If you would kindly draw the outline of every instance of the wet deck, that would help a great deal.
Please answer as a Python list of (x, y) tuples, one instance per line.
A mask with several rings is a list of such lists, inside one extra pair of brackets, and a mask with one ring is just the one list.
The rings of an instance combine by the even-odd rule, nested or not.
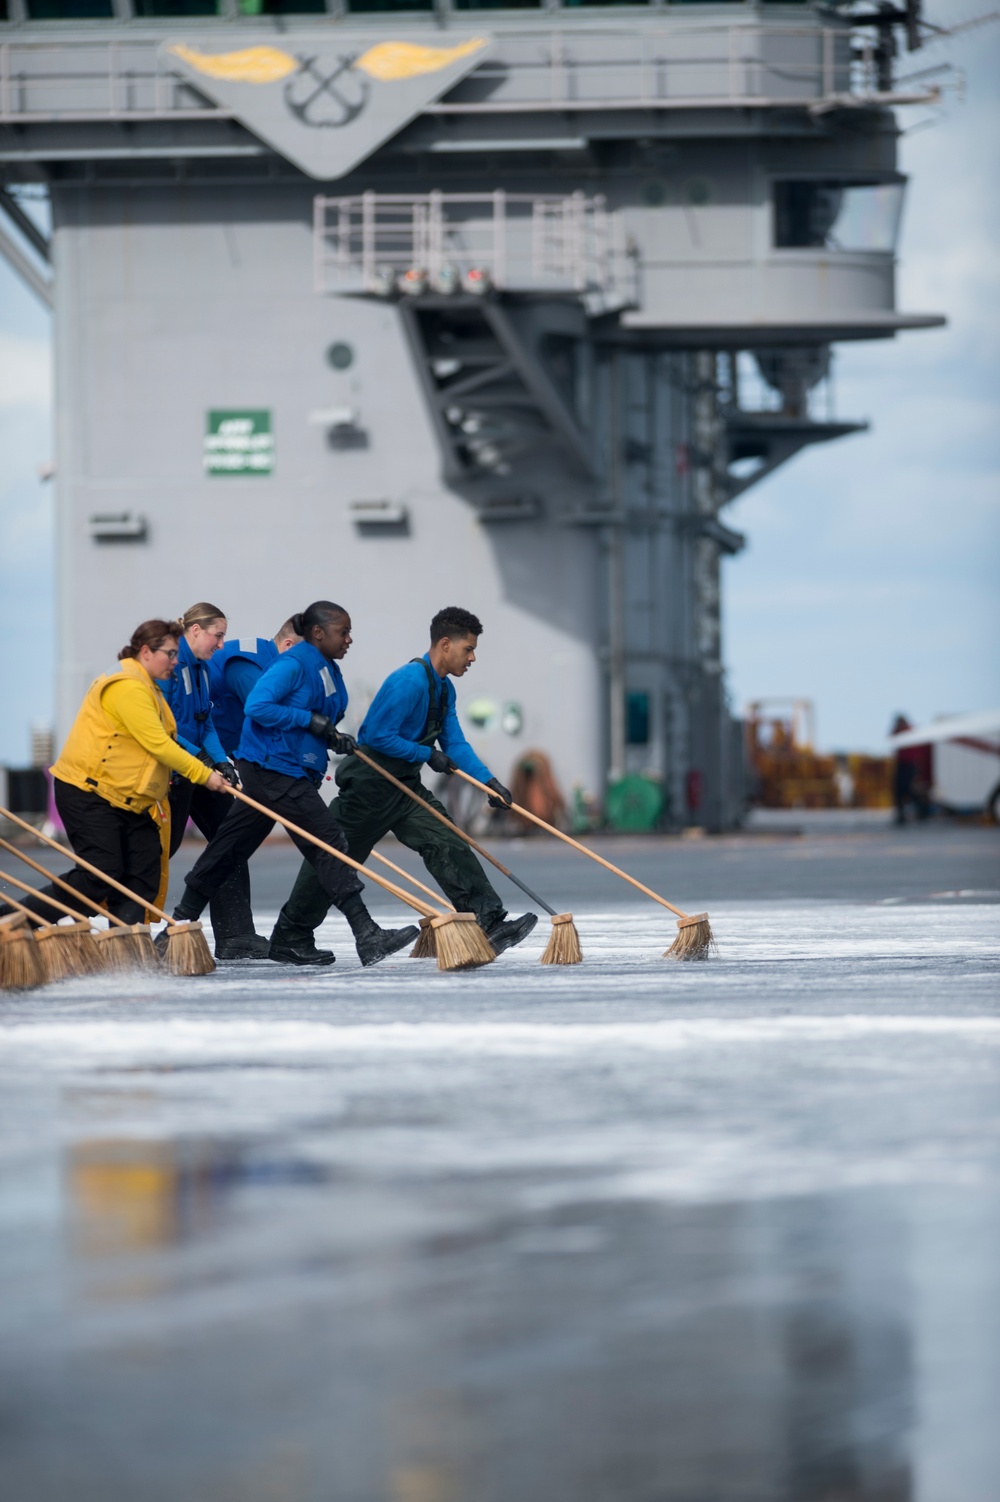
[[(888, 830), (865, 825), (694, 842), (602, 842), (601, 849), (677, 900), (711, 910), (721, 952), (710, 965), (679, 967), (661, 961), (672, 921), (578, 858), (532, 842), (505, 846), (502, 857), (578, 918), (586, 965), (554, 972), (536, 964), (547, 930), (483, 971), (452, 976), (403, 957), (360, 971), (339, 918), (327, 926), (339, 963), (326, 973), (234, 965), (201, 980), (85, 981), (0, 1000), (0, 1486), (13, 1502), (382, 1502), (990, 1502), (1000, 1491), (1000, 832), (985, 829)], [(291, 851), (275, 844), (254, 865), (260, 915), (275, 912), (295, 869)]]

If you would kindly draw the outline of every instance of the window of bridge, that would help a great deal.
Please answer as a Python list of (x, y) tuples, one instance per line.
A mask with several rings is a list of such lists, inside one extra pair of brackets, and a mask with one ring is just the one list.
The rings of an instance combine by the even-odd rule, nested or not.
[(32, 20), (112, 19), (114, 14), (112, 0), (28, 0), (28, 17)]
[(396, 13), (420, 11), (429, 12), (434, 9), (434, 0), (348, 0), (348, 10), (352, 13)]

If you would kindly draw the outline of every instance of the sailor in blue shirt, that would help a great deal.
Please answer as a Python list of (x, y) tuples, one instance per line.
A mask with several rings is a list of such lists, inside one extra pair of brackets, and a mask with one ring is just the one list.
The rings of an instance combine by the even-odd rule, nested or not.
[[(422, 766), (446, 775), (457, 767), (492, 787), (491, 806), (508, 806), (512, 796), (477, 757), (458, 724), (453, 677), (462, 677), (475, 660), (482, 623), (470, 611), (450, 606), (433, 617), (430, 651), (392, 673), (379, 688), (360, 729), (358, 742), (367, 755), (413, 790), (425, 804), (447, 813), (421, 782)], [(511, 920), (472, 849), (455, 833), (375, 771), (353, 757), (341, 762), (336, 777), (340, 796), (331, 807), (348, 837), (348, 853), (363, 864), (376, 844), (390, 831), (404, 844), (419, 853), (429, 871), (458, 911), (472, 911), (498, 953), (525, 938), (538, 921), (533, 912)], [(304, 945), (327, 912), (329, 901), (308, 865), (304, 865), (272, 935), (272, 943)]]
[(273, 639), (235, 638), (228, 641), (209, 659), (208, 668), (212, 705), (212, 723), (227, 757), (236, 755), (244, 725), (246, 699), (264, 671), (276, 661), (279, 656), (300, 641), (288, 619)]
[[(186, 611), (180, 622), (184, 632), (179, 638), (176, 671), (172, 677), (157, 681), (177, 721), (177, 740), (185, 749), (235, 784), (236, 774), (214, 726), (209, 664), (224, 642), (227, 623), (225, 615), (212, 603), (200, 602)], [(210, 912), (216, 956), (219, 960), (265, 958), (270, 950), (268, 940), (254, 931), (249, 874), (245, 866), (234, 872), (230, 882), (213, 897)], [(175, 774), (170, 783), (170, 858), (179, 850), (189, 819), (210, 841), (232, 809), (232, 800)]]
[[(348, 697), (339, 663), (351, 645), (351, 621), (346, 611), (331, 601), (317, 601), (290, 622), (300, 642), (279, 656), (262, 674), (245, 701), (245, 720), (237, 753), (238, 774), (248, 796), (335, 849), (346, 852), (348, 843), (334, 812), (324, 802), (318, 790), (325, 776), (330, 752), (349, 757), (356, 743), (336, 728), (347, 708)], [(272, 829), (275, 821), (245, 804), (237, 804), (186, 878), (185, 892), (173, 916), (180, 921), (195, 919), (241, 865), (246, 863)], [(354, 869), (295, 833), (290, 836), (306, 858), (328, 906), (337, 906), (350, 924), (362, 964), (370, 966), (413, 941), (418, 929), (383, 930), (374, 922), (361, 897), (362, 886)], [(331, 964), (335, 955), (315, 948), (311, 932), (304, 947), (271, 941), (269, 958), (297, 964)]]

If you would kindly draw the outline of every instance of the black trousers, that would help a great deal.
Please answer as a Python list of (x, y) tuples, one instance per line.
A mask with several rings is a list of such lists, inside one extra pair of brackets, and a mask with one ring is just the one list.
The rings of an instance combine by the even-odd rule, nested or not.
[[(237, 811), (234, 800), (225, 794), (213, 792), (182, 777), (171, 778), (169, 797), (171, 813), (170, 857), (179, 850), (189, 818), (208, 841), (213, 838), (225, 819)], [(255, 934), (251, 897), (249, 870), (245, 860), (212, 899), (210, 906), (211, 925), (216, 942)]]
[[(347, 838), (313, 784), (306, 778), (293, 778), (244, 760), (236, 763), (246, 794), (340, 851), (347, 852)], [(237, 802), (186, 878), (187, 885), (203, 898), (211, 898), (254, 853), (274, 826), (273, 820)], [(360, 893), (364, 887), (352, 868), (293, 833), (292, 840), (312, 866), (330, 902), (339, 907), (349, 897)]]
[[(154, 901), (159, 888), (161, 855), (159, 828), (148, 811), (136, 812), (115, 807), (94, 792), (85, 792), (57, 778), (54, 783), (55, 803), (66, 830), (67, 840), (75, 853), (137, 893), (143, 900)], [(145, 909), (81, 867), (74, 867), (62, 877), (75, 891), (106, 905), (109, 911), (129, 924), (143, 922)], [(71, 894), (54, 885), (45, 885), (35, 897), (17, 897), (34, 912), (54, 923), (64, 915), (45, 901), (44, 894), (49, 894), (89, 918), (94, 916), (91, 908), (75, 902)]]

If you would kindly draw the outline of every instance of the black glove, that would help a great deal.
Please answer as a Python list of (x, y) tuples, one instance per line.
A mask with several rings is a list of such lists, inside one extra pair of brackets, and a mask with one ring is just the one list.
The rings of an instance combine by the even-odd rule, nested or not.
[(217, 772), (234, 788), (240, 786), (238, 773), (232, 763), (227, 760), (213, 764), (213, 769)]
[(355, 738), (348, 734), (334, 730), (329, 744), (336, 755), (344, 756), (353, 754), (357, 745)]
[(438, 748), (434, 747), (429, 758), (428, 764), (434, 772), (442, 774), (450, 774), (454, 772), (456, 766), (447, 755)]
[(493, 790), (494, 796), (488, 798), (489, 807), (496, 809), (509, 808), (512, 802), (512, 796), (510, 792), (497, 778), (493, 776), (486, 785)]
[(308, 729), (310, 734), (330, 744), (331, 739), (336, 733), (332, 720), (327, 716), (316, 713), (311, 713)]

